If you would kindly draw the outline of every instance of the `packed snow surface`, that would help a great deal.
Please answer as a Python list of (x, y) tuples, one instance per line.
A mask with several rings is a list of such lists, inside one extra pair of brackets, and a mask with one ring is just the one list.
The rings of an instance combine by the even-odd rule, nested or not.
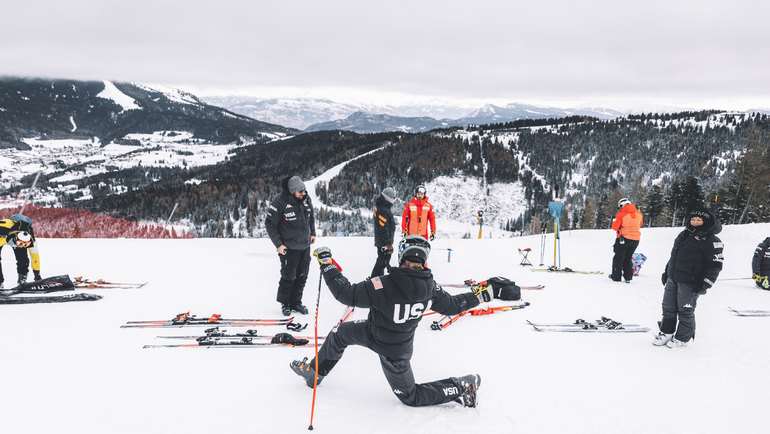
[[(473, 240), (437, 239), (430, 261), (437, 282), (451, 283), (503, 274), (524, 285), (543, 282), (545, 290), (522, 292), (529, 308), (490, 316), (464, 318), (442, 332), (430, 331), (428, 317), (419, 324), (412, 364), (418, 383), (477, 371), (483, 378), (476, 410), (449, 404), (425, 409), (403, 406), (388, 388), (376, 356), (368, 350), (352, 346), (319, 388), (315, 424), (316, 432), (345, 433), (671, 433), (765, 433), (770, 349), (766, 341), (770, 318), (740, 318), (728, 313), (727, 306), (770, 310), (770, 292), (757, 289), (750, 280), (720, 281), (697, 304), (697, 340), (685, 349), (656, 348), (650, 344), (654, 334), (601, 334), (537, 333), (524, 320), (559, 322), (606, 317), (656, 328), (662, 295), (660, 275), (678, 229), (644, 229), (639, 250), (649, 256), (640, 276), (628, 285), (599, 276), (539, 273), (520, 266), (516, 248), (531, 247), (534, 264), (539, 262), (539, 237)], [(0, 328), (3, 338), (0, 355), (5, 372), (0, 399), (2, 433), (74, 432), (85, 433), (245, 433), (306, 432), (312, 391), (287, 367), (291, 360), (312, 355), (312, 348), (142, 349), (141, 345), (164, 342), (154, 336), (195, 334), (203, 328), (130, 330), (118, 328), (126, 320), (165, 319), (186, 310), (202, 315), (277, 317), (281, 314), (275, 299), (280, 264), (268, 239), (129, 240), (40, 239), (44, 276), (66, 273), (124, 281), (151, 281), (141, 290), (95, 290), (106, 297), (102, 301), (51, 305), (0, 306)], [(608, 230), (563, 232), (561, 263), (576, 269), (609, 271), (613, 234)], [(720, 278), (749, 277), (753, 247), (770, 232), (770, 224), (727, 226), (721, 237), (725, 243), (725, 269)], [(363, 280), (376, 259), (371, 238), (320, 238), (315, 244), (329, 246), (351, 280)], [(329, 331), (344, 310), (322, 286), (318, 324), (322, 335)], [(303, 300), (314, 311), (319, 274), (313, 264)], [(16, 279), (13, 255), (3, 248), (6, 284)], [(284, 331), (277, 327), (257, 327), (263, 335)], [(312, 315), (299, 317), (311, 325), (305, 333), (312, 333)], [(451, 263), (446, 262), (446, 248), (453, 248)], [(355, 318), (364, 318), (367, 309), (357, 309)]]
[(111, 81), (103, 81), (105, 87), (97, 96), (97, 97), (113, 101), (118, 106), (122, 107), (122, 111), (137, 109), (141, 109), (141, 106), (131, 97), (120, 91)]

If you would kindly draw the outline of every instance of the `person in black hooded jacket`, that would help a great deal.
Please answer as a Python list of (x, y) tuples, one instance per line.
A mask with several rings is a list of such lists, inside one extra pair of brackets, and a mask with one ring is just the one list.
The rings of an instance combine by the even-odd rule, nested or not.
[(388, 266), (394, 249), (393, 248), (395, 229), (395, 223), (393, 214), (391, 208), (396, 198), (394, 188), (388, 187), (383, 190), (376, 200), (373, 216), (374, 220), (374, 239), (377, 250), (377, 259), (371, 273), (371, 277), (380, 276), (384, 275), (384, 271)]
[[(441, 314), (452, 315), (475, 307), (482, 301), (487, 302), (493, 299), (490, 286), (477, 287), (474, 291), (452, 296), (445, 292), (434, 280), (431, 271), (424, 267), (430, 250), (430, 243), (420, 236), (408, 236), (399, 243), (399, 267), (390, 269), (390, 274), (351, 284), (342, 274), (327, 247), (319, 247), (314, 253), (319, 262), (324, 280), (335, 298), (345, 305), (369, 309), (368, 319), (343, 323), (328, 335), (318, 353), (318, 384), (326, 377), (341, 358), (346, 348), (351, 345), (365, 346), (378, 354), (383, 371), (395, 395), (405, 404), (411, 406), (428, 406), (454, 401), (469, 407), (476, 406), (476, 391), (480, 384), (480, 376), (476, 374), (450, 378), (416, 385), (410, 362), (413, 351), (414, 332), (424, 313), (431, 309)], [(313, 387), (316, 361), (304, 359), (291, 362), (291, 369), (304, 379), (308, 387)]]
[(752, 263), (752, 278), (758, 287), (766, 290), (770, 290), (770, 282), (768, 276), (770, 276), (770, 236), (758, 245), (753, 256)]
[(305, 185), (297, 175), (283, 179), (282, 184), (282, 193), (270, 204), (265, 222), (267, 234), (276, 248), (281, 264), (281, 274), (277, 294), (277, 300), (281, 305), (283, 315), (288, 316), (293, 311), (303, 314), (308, 314), (308, 309), (302, 303), (302, 296), (308, 275), (310, 260), (310, 246), (315, 240), (316, 236), (313, 205), (306, 193)]
[(723, 242), (715, 235), (721, 232), (721, 224), (712, 212), (704, 209), (694, 209), (688, 215), (688, 225), (675, 239), (670, 258), (662, 275), (662, 282), (665, 286), (662, 304), (663, 315), (659, 325), (660, 331), (653, 342), (655, 346), (684, 347), (695, 334), (695, 320), (694, 313), (698, 296), (703, 294), (714, 285), (722, 268), (723, 260)]

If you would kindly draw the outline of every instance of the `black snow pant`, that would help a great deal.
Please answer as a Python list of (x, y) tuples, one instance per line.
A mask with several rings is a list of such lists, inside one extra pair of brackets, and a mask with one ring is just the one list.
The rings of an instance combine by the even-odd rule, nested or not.
[(286, 304), (293, 306), (301, 304), (304, 288), (308, 277), (310, 261), (310, 248), (302, 250), (288, 249), (285, 255), (280, 255), (281, 269), (281, 276), (277, 293), (277, 301), (282, 304)]
[[(356, 345), (368, 348), (379, 355), (382, 369), (393, 392), (403, 404), (414, 407), (436, 405), (454, 401), (462, 392), (462, 386), (457, 378), (449, 378), (428, 383), (416, 384), (409, 359), (396, 359), (384, 356), (378, 346), (372, 339), (368, 330), (369, 324), (367, 320), (343, 323), (339, 328), (328, 335), (319, 351), (319, 375), (326, 376), (341, 358), (346, 348), (350, 345)], [(315, 360), (310, 365), (314, 366)]]
[(696, 306), (698, 295), (695, 291), (695, 285), (691, 283), (677, 283), (669, 277), (664, 289), (664, 294), (662, 304), (662, 320), (660, 324), (660, 331), (667, 334), (674, 334), (676, 339), (683, 342), (687, 342), (695, 336), (695, 318), (694, 313)]
[(382, 247), (377, 247), (377, 259), (371, 273), (371, 277), (379, 276), (383, 276), (386, 269), (390, 262), (391, 257), (393, 252), (392, 250), (383, 250)]
[[(17, 272), (18, 276), (27, 276), (28, 274), (30, 262), (28, 252), (26, 248), (12, 248), (16, 259), (17, 268)], [(0, 262), (0, 282), (1, 284), (4, 280), (1, 261)]]
[(613, 248), (614, 252), (614, 255), (612, 263), (612, 272), (610, 276), (613, 280), (620, 280), (622, 278), (629, 281), (633, 278), (633, 269), (632, 256), (639, 244), (639, 240), (632, 240), (621, 237), (617, 238)]

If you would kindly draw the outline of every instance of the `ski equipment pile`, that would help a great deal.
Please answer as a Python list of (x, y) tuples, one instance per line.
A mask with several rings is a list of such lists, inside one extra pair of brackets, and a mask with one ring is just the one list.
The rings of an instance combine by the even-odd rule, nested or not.
[[(218, 337), (210, 337), (206, 336), (200, 337), (193, 343), (173, 344), (162, 344), (144, 345), (142, 349), (157, 348), (223, 348), (274, 347), (282, 346), (295, 347), (304, 346), (309, 343), (309, 339), (294, 337), (286, 333), (282, 333), (274, 336), (256, 337), (242, 337), (238, 339), (225, 339)], [(264, 338), (270, 338), (270, 341), (261, 340)]]
[[(472, 279), (469, 279), (460, 284), (451, 283), (447, 284), (438, 284), (442, 287), (453, 288), (464, 288), (468, 287), (468, 288), (480, 283)], [(541, 290), (545, 288), (545, 285), (541, 284), (535, 284), (537, 285), (519, 286), (520, 290)]]

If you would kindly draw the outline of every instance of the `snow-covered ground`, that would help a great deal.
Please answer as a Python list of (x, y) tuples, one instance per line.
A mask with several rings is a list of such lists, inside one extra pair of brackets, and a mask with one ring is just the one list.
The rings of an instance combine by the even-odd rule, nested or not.
[[(539, 261), (539, 237), (473, 240), (437, 239), (431, 262), (438, 283), (503, 274), (521, 284), (544, 283), (547, 289), (523, 293), (532, 305), (523, 310), (482, 317), (465, 318), (443, 332), (430, 331), (427, 318), (418, 327), (413, 365), (417, 382), (478, 371), (483, 378), (476, 410), (450, 404), (429, 408), (404, 407), (390, 391), (374, 353), (353, 346), (319, 388), (315, 432), (352, 433), (657, 433), (766, 433), (766, 413), (770, 376), (770, 348), (766, 343), (770, 319), (732, 317), (727, 306), (770, 310), (770, 293), (756, 289), (751, 281), (721, 281), (699, 300), (697, 340), (686, 349), (655, 348), (650, 344), (653, 334), (543, 334), (532, 331), (524, 320), (553, 321), (591, 320), (603, 315), (653, 328), (659, 318), (662, 290), (659, 277), (678, 229), (644, 229), (639, 251), (650, 257), (641, 274), (629, 286), (600, 276), (538, 274), (518, 265), (517, 247), (532, 247), (535, 264)], [(306, 432), (312, 392), (287, 368), (290, 360), (311, 355), (310, 348), (142, 350), (141, 345), (160, 342), (155, 335), (187, 334), (195, 329), (120, 330), (125, 320), (168, 318), (181, 311), (232, 316), (279, 316), (275, 295), (280, 265), (267, 239), (125, 240), (78, 240), (46, 239), (40, 241), (44, 275), (81, 274), (118, 280), (150, 280), (141, 290), (102, 290), (102, 301), (56, 305), (0, 306), (2, 382), (0, 428), (3, 433), (77, 432), (82, 433), (245, 433)], [(576, 269), (609, 270), (612, 236), (609, 230), (563, 232), (562, 263)], [(727, 227), (723, 233), (726, 262), (722, 277), (748, 277), (754, 246), (770, 232), (770, 224)], [(363, 279), (370, 271), (376, 255), (370, 238), (321, 238), (315, 245), (329, 245), (351, 280)], [(319, 330), (329, 331), (344, 309), (323, 286), (320, 304)], [(303, 301), (313, 308), (319, 275), (313, 265)], [(12, 254), (3, 248), (6, 282), (15, 280)], [(261, 333), (279, 333), (277, 327), (260, 327)], [(451, 264), (442, 248), (454, 248)]]

